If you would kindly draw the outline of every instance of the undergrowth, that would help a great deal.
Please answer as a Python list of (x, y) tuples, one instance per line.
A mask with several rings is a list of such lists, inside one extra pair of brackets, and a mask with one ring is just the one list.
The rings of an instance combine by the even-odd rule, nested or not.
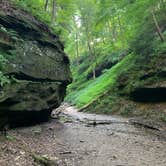
[(70, 92), (72, 93), (66, 98), (66, 100), (71, 102), (71, 103), (76, 105), (79, 107), (81, 107), (89, 103), (96, 98), (101, 94), (107, 91), (115, 86), (117, 77), (123, 72), (128, 70), (133, 63), (135, 56), (134, 54), (130, 54), (127, 56), (121, 61), (113, 67), (105, 72), (104, 74), (92, 81), (91, 81), (84, 83), (86, 84), (85, 88), (82, 89), (78, 91), (74, 91), (74, 93)]

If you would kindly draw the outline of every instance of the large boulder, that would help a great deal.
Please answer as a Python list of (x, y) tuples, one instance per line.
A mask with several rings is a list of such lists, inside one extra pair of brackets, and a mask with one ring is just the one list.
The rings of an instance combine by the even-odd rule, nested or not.
[[(52, 109), (58, 107), (63, 100), (66, 91), (66, 87), (71, 81), (71, 75), (69, 67), (69, 60), (64, 52), (64, 48), (57, 35), (53, 34), (46, 25), (41, 22), (29, 13), (12, 5), (7, 0), (0, 2), (0, 56), (6, 59), (0, 67), (0, 69), (4, 77), (8, 79), (8, 83), (0, 87), (0, 118), (5, 119), (5, 123), (8, 122), (13, 125), (20, 124), (25, 124), (31, 122), (35, 122), (47, 120), (50, 114)], [(1, 126), (3, 126), (3, 120), (0, 120)]]

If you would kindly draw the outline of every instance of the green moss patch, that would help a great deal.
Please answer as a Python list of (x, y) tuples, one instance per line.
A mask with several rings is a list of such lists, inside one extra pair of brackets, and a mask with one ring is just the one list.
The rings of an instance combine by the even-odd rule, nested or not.
[(89, 83), (86, 87), (79, 91), (73, 93), (72, 96), (70, 93), (71, 98), (69, 99), (72, 103), (78, 105), (76, 106), (81, 107), (91, 102), (96, 98), (98, 97), (103, 93), (109, 90), (109, 89), (113, 89), (115, 88), (115, 84), (118, 77), (121, 73), (128, 70), (134, 62), (135, 56), (134, 54), (130, 54), (127, 56), (121, 61), (102, 75), (95, 80), (90, 82)]

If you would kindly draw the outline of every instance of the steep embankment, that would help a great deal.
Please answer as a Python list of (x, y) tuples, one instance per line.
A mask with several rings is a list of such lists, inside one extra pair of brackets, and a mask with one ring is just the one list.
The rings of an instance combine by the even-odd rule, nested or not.
[[(67, 96), (66, 100), (70, 101), (72, 104), (76, 105), (81, 108), (91, 112), (106, 113), (111, 113), (116, 112), (126, 115), (146, 115), (156, 117), (156, 115), (163, 120), (165, 120), (165, 112), (166, 90), (166, 69), (165, 65), (166, 63), (166, 59), (165, 54), (154, 55), (148, 56), (144, 56), (131, 54), (123, 58), (119, 63), (115, 65), (95, 80), (88, 81), (81, 84), (80, 89), (69, 89), (71, 93)], [(72, 84), (69, 88), (72, 88)]]
[(81, 107), (90, 103), (94, 101), (104, 92), (106, 92), (111, 88), (115, 86), (117, 77), (123, 72), (127, 71), (133, 63), (134, 57), (136, 57), (132, 54), (126, 57), (120, 62), (114, 66), (95, 80), (93, 81), (88, 85), (79, 91), (80, 92), (75, 94), (77, 95), (71, 95), (72, 97), (72, 102), (78, 106)]
[(35, 122), (45, 120), (47, 119), (52, 109), (58, 107), (62, 101), (65, 95), (66, 86), (71, 82), (71, 76), (69, 68), (69, 61), (67, 56), (65, 55), (63, 46), (59, 40), (58, 36), (52, 33), (47, 26), (34, 17), (29, 13), (16, 7), (5, 0), (0, 2), (0, 56), (2, 60), (0, 60), (1, 79), (0, 80), (1, 85), (0, 90), (0, 118), (3, 126), (5, 122), (13, 123), (21, 123), (25, 124), (31, 121)]
[[(142, 116), (154, 118), (160, 120), (166, 121), (166, 69), (165, 42), (161, 42), (156, 32), (156, 28), (153, 26), (151, 31), (148, 31), (149, 25), (145, 27), (145, 30), (141, 31), (141, 37), (137, 36), (131, 45), (129, 50), (130, 54), (126, 54), (126, 56), (122, 56), (118, 63), (109, 68), (110, 69), (103, 68), (102, 74), (94, 80), (87, 77), (87, 74), (91, 67), (89, 62), (85, 60), (80, 66), (74, 68), (74, 77), (75, 75), (74, 83), (69, 86), (68, 93), (66, 100), (73, 104), (77, 106), (82, 110), (93, 112), (104, 113), (119, 113), (125, 115), (131, 115)], [(99, 65), (104, 64), (106, 60), (104, 60), (97, 64)], [(162, 27), (164, 27), (165, 22), (161, 22)], [(163, 35), (166, 30), (163, 28)], [(147, 33), (150, 37), (151, 41), (150, 42)], [(78, 73), (81, 69), (82, 73)]]
[[(91, 104), (86, 107), (87, 110), (90, 110), (100, 112), (100, 111), (105, 113), (116, 112), (126, 115), (141, 115), (156, 116), (156, 115), (160, 118), (165, 118), (165, 111), (166, 89), (165, 75), (166, 67), (165, 69), (166, 60), (165, 55), (155, 56), (156, 57), (150, 56), (149, 59), (144, 57), (140, 58), (140, 56), (133, 56), (132, 63), (128, 66), (128, 70), (122, 70), (121, 73), (117, 73), (117, 77), (115, 79), (115, 84), (110, 86), (108, 91), (104, 95), (100, 96)], [(127, 64), (123, 66), (127, 66), (129, 64), (125, 63)]]

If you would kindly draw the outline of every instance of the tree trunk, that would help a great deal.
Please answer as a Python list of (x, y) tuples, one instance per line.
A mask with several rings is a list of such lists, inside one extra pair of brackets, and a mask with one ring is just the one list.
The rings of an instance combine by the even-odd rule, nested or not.
[[(87, 39), (87, 42), (88, 50), (90, 54), (92, 61), (92, 65), (94, 61), (96, 63), (95, 58), (94, 60), (95, 56), (95, 53), (92, 46), (91, 47), (91, 42), (94, 40), (91, 40), (91, 36), (89, 34), (89, 28), (88, 24), (86, 24), (85, 25), (85, 31)], [(95, 64), (92, 70), (93, 74), (93, 79), (97, 79), (96, 78), (95, 66), (97, 65)], [(87, 23), (87, 21), (85, 22)]]
[(118, 12), (117, 18), (118, 16), (118, 21), (120, 32), (120, 36), (123, 48), (125, 48), (125, 39), (123, 27), (121, 21), (119, 13)]
[(93, 78), (95, 81), (96, 77), (95, 66), (93, 69)]
[(94, 65), (93, 72), (93, 79), (96, 79), (96, 69), (97, 63), (96, 50), (94, 44), (93, 47), (93, 59), (95, 63)]
[(76, 61), (78, 66), (79, 64), (78, 58), (79, 56), (79, 48), (78, 37), (78, 33), (76, 29)]
[(55, 21), (56, 13), (56, 0), (52, 0), (52, 23), (56, 22)]
[(160, 38), (161, 42), (164, 42), (164, 37), (159, 26), (157, 19), (153, 10), (152, 10), (151, 14), (152, 13), (153, 20), (155, 24), (157, 31), (158, 34)]
[[(89, 38), (88, 37), (88, 41), (87, 41), (89, 53), (92, 54), (90, 56), (92, 57), (92, 61), (95, 61), (94, 58), (95, 57), (94, 52), (92, 49), (92, 47), (91, 47)], [(95, 68), (96, 65), (95, 64), (92, 70), (93, 74), (93, 79), (96, 79), (96, 75)]]
[(116, 37), (117, 32), (116, 29), (116, 25), (114, 16), (112, 16), (112, 28), (113, 30), (112, 31), (114, 42), (117, 40), (117, 35)]
[(47, 10), (48, 4), (48, 0), (45, 0), (45, 5), (44, 8), (46, 12)]
[(112, 45), (114, 48), (114, 43), (113, 36), (115, 36), (111, 34), (113, 34), (113, 30), (112, 30), (109, 22), (110, 21), (106, 22), (106, 26), (108, 30), (109, 36), (108, 34), (109, 40), (109, 42), (110, 40)]

